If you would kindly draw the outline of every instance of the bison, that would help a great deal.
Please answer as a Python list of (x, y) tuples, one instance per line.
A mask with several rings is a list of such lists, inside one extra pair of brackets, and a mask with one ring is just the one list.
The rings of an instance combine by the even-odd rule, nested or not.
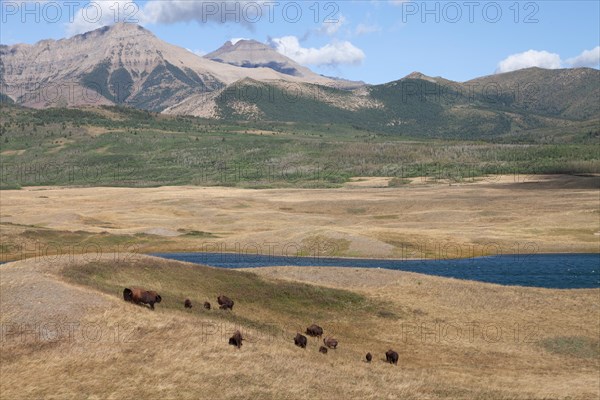
[(327, 354), (328, 350), (325, 346), (320, 346), (319, 351), (320, 353)]
[(398, 353), (390, 349), (385, 353), (386, 357), (386, 361), (390, 363), (390, 364), (394, 364), (397, 365), (399, 356), (398, 357)]
[(184, 302), (184, 307), (187, 308), (192, 308), (192, 303), (190, 299), (186, 299)]
[(369, 351), (366, 355), (366, 362), (369, 363), (372, 361), (372, 355)]
[(232, 337), (230, 338), (229, 339), (229, 344), (232, 345), (236, 346), (239, 349), (242, 345), (242, 340), (244, 340), (239, 330), (236, 330)]
[(302, 348), (306, 348), (307, 342), (307, 338), (303, 335), (299, 333), (297, 333), (296, 337), (295, 335), (294, 341), (295, 345)]
[(234, 305), (234, 301), (227, 297), (228, 296), (220, 295), (217, 299), (219, 306), (220, 304), (220, 309), (227, 310), (227, 309), (232, 310)]
[(210, 302), (204, 302), (203, 306), (205, 310), (206, 309), (209, 310), (211, 309), (211, 305)]
[(328, 337), (324, 339), (323, 340), (324, 344), (329, 348), (336, 349), (338, 344), (338, 342), (337, 340), (333, 338)]
[(160, 303), (163, 298), (154, 291), (147, 291), (143, 289), (139, 288), (132, 288), (134, 289), (125, 288), (123, 292), (123, 296), (125, 301), (132, 302), (136, 304), (148, 304), (153, 311), (154, 309), (154, 303)]
[(315, 324), (313, 324), (306, 329), (306, 334), (313, 337), (321, 337), (323, 333), (323, 329), (319, 326)]

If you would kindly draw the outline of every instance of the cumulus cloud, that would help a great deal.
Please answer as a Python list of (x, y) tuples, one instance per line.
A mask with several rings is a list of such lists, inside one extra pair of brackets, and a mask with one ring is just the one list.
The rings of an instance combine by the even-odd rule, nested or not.
[(520, 69), (532, 67), (537, 67), (549, 69), (589, 67), (592, 68), (600, 68), (600, 46), (590, 50), (585, 50), (578, 56), (564, 60), (558, 54), (545, 51), (540, 51), (532, 50), (512, 55), (501, 61), (498, 65), (496, 73), (500, 73), (514, 71)]
[(113, 0), (109, 1), (93, 0), (76, 10), (74, 20), (66, 25), (67, 33), (72, 34), (81, 33), (118, 22), (130, 22), (144, 24), (172, 24), (180, 22), (218, 23), (222, 24), (229, 23), (239, 24), (252, 31), (254, 27), (254, 23), (266, 18), (269, 14), (269, 2), (252, 0), (221, 1), (195, 0), (148, 0), (145, 4), (141, 5), (132, 0)]
[(151, 23), (170, 24), (180, 22), (189, 22), (194, 21), (202, 23), (212, 22), (215, 23), (225, 23), (229, 22), (238, 23), (252, 30), (252, 24), (258, 20), (266, 12), (261, 1), (240, 0), (236, 1), (212, 1), (196, 0), (192, 1), (188, 0), (149, 0), (141, 11), (142, 19), (142, 23)]
[(501, 73), (508, 72), (531, 67), (539, 67), (549, 69), (555, 69), (560, 68), (562, 64), (560, 56), (558, 54), (545, 51), (527, 50), (529, 51), (511, 55), (499, 63), (496, 72)]
[(333, 66), (343, 64), (359, 64), (365, 59), (365, 55), (363, 51), (347, 41), (335, 41), (319, 48), (306, 48), (301, 46), (297, 37), (293, 36), (287, 36), (279, 38), (274, 38), (270, 39), (270, 44), (280, 53), (303, 65), (328, 65)]
[(600, 46), (598, 46), (593, 49), (584, 51), (579, 55), (575, 57), (567, 59), (565, 62), (568, 66), (573, 67), (581, 67), (600, 68)]

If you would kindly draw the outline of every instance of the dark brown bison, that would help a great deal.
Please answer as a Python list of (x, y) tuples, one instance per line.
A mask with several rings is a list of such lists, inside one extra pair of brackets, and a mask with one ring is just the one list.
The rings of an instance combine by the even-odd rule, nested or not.
[(130, 289), (126, 287), (123, 292), (123, 296), (125, 301), (132, 302), (136, 304), (148, 304), (153, 311), (155, 303), (160, 303), (163, 298), (154, 291), (147, 291), (143, 289), (139, 288), (134, 288)]
[(366, 355), (366, 360), (369, 364), (372, 360), (372, 355), (369, 351)]
[(203, 307), (208, 310), (212, 309), (211, 308), (211, 306), (210, 302), (204, 302)]
[(390, 363), (390, 364), (394, 364), (397, 365), (399, 356), (398, 353), (390, 349), (385, 353), (386, 355), (386, 361)]
[(320, 346), (319, 351), (320, 353), (327, 354), (328, 350), (325, 346)]
[(192, 308), (192, 303), (190, 299), (186, 299), (184, 302), (184, 307), (187, 308)]
[(323, 340), (324, 344), (329, 348), (336, 349), (338, 344), (338, 342), (337, 340), (333, 338), (328, 337), (324, 339)]
[(229, 340), (229, 344), (232, 345), (236, 346), (239, 349), (242, 345), (242, 340), (244, 340), (239, 330), (237, 330)]
[(315, 324), (313, 324), (307, 328), (305, 333), (310, 336), (315, 337), (321, 337), (323, 333), (323, 329), (319, 326)]
[(307, 342), (307, 338), (303, 335), (299, 333), (298, 332), (294, 339), (294, 341), (295, 345), (300, 347), (302, 348), (306, 348)]
[(227, 309), (232, 310), (234, 305), (234, 301), (227, 297), (228, 296), (220, 295), (217, 299), (219, 306), (220, 304), (220, 309), (227, 310)]

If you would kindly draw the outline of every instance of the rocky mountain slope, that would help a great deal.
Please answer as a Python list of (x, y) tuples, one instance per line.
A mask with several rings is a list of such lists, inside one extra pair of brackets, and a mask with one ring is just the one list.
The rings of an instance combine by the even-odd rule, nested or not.
[(142, 27), (134, 24), (119, 23), (67, 39), (57, 40), (45, 40), (32, 45), (22, 44), (0, 47), (2, 61), (0, 65), (3, 93), (19, 104), (36, 108), (98, 104), (124, 104), (138, 108), (160, 111), (185, 99), (194, 94), (211, 92), (245, 78), (250, 78), (262, 81), (309, 82), (325, 85), (337, 82), (313, 73), (308, 70), (301, 76), (287, 74), (268, 67), (246, 68), (213, 61), (196, 55), (187, 50), (164, 42)]
[(254, 68), (263, 67), (270, 68), (287, 75), (303, 77), (311, 77), (318, 80), (319, 75), (315, 74), (307, 68), (282, 55), (269, 46), (254, 40), (240, 40), (234, 43), (230, 41), (226, 42), (222, 47), (204, 56), (204, 58), (219, 62), (246, 68)]

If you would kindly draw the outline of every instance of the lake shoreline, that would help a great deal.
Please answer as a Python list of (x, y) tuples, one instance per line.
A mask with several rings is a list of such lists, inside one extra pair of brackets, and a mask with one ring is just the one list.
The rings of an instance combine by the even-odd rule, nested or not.
[(288, 266), (297, 267), (371, 269), (382, 269), (417, 273), (434, 276), (498, 284), (508, 286), (540, 287), (554, 289), (592, 289), (600, 287), (600, 269), (598, 265), (599, 253), (523, 254), (489, 256), (465, 259), (429, 259), (407, 260), (353, 258), (297, 257), (269, 256), (232, 253), (155, 253), (151, 256), (220, 268), (233, 269), (251, 269)]

